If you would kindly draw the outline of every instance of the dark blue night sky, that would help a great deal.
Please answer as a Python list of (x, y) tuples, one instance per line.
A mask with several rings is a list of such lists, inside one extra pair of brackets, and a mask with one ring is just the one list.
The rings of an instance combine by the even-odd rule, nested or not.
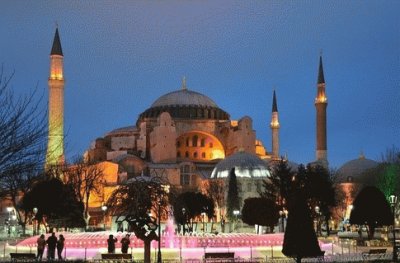
[(12, 86), (17, 92), (28, 93), (38, 86), (39, 93), (44, 94), (43, 105), (47, 103), (47, 80), (49, 72), (49, 54), (57, 21), (59, 27), (65, 61), (65, 117), (67, 158), (71, 158), (87, 149), (94, 139), (115, 128), (134, 124), (139, 114), (161, 95), (180, 88), (182, 76), (186, 76), (188, 88), (207, 95), (235, 119), (248, 115), (253, 119), (254, 129), (269, 151), (271, 147), (271, 132), (269, 127), (273, 88), (277, 91), (281, 128), (280, 132), (281, 154), (287, 154), (292, 161), (305, 163), (315, 159), (315, 98), (319, 53), (323, 51), (324, 66), (328, 100), (328, 158), (332, 167), (338, 167), (346, 161), (357, 158), (362, 150), (367, 158), (380, 160), (382, 152), (393, 145), (399, 146), (400, 128), (400, 1), (136, 1), (0, 1), (0, 62), (8, 74), (15, 70)]

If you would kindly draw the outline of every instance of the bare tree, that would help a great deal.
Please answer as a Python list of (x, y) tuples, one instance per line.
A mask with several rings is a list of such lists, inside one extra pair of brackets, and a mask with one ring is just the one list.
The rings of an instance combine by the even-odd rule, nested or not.
[(25, 229), (27, 221), (24, 211), (20, 210), (18, 203), (22, 195), (26, 193), (30, 188), (32, 184), (32, 180), (43, 170), (45, 157), (45, 149), (47, 140), (46, 117), (46, 111), (41, 108), (41, 96), (37, 97), (37, 90), (35, 89), (28, 95), (15, 96), (14, 92), (10, 87), (10, 83), (15, 73), (6, 78), (2, 67), (0, 70), (0, 197), (10, 200), (14, 207), (19, 224)]
[(64, 179), (66, 183), (71, 185), (75, 192), (77, 198), (80, 202), (84, 204), (83, 216), (85, 220), (87, 227), (89, 224), (90, 217), (89, 208), (89, 201), (92, 194), (101, 194), (102, 188), (104, 184), (104, 175), (103, 168), (97, 163), (85, 162), (82, 158), (78, 158), (74, 163), (66, 168), (64, 175)]

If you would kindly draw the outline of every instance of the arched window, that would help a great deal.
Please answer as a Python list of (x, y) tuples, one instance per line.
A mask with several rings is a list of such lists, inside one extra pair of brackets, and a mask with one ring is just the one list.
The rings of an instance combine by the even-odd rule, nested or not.
[(181, 156), (181, 154), (179, 150), (177, 153), (177, 157), (180, 158)]
[(202, 158), (206, 158), (206, 153), (204, 152), (202, 152)]
[(198, 137), (199, 136), (195, 135), (192, 137), (192, 145), (193, 147), (197, 147)]
[(188, 158), (189, 158), (189, 152), (187, 150), (185, 153), (185, 157)]
[(203, 137), (201, 140), (201, 147), (205, 147), (205, 140)]
[(189, 147), (189, 138), (186, 138), (186, 147)]
[(193, 157), (196, 158), (198, 157), (198, 153), (196, 152), (194, 152)]

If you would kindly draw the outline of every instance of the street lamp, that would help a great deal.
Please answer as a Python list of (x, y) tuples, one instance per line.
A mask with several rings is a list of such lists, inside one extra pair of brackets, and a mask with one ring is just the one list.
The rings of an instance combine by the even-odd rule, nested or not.
[(316, 217), (316, 229), (317, 237), (320, 233), (320, 207), (318, 206), (315, 207)]
[(36, 208), (35, 206), (33, 209), (33, 223), (32, 221), (33, 227), (33, 235), (36, 235), (36, 224), (37, 220), (36, 217), (38, 210), (37, 206)]
[(158, 204), (158, 235), (159, 239), (158, 244), (158, 252), (157, 263), (162, 263), (161, 248), (161, 195)]
[(106, 229), (106, 223), (105, 218), (106, 212), (108, 208), (107, 206), (103, 204), (101, 208), (101, 209), (103, 212), (103, 222), (104, 232)]
[(202, 217), (203, 229), (203, 233), (207, 232), (206, 231), (205, 226), (205, 217), (206, 213), (204, 212), (201, 213)]
[(236, 224), (234, 229), (236, 229), (237, 228), (238, 216), (240, 212), (239, 210), (234, 210), (233, 213), (235, 215), (236, 219)]
[(284, 221), (284, 217), (285, 215), (283, 211), (281, 210), (280, 209), (279, 214), (281, 219), (282, 231), (283, 232), (285, 232)]
[(395, 229), (396, 213), (395, 209), (397, 202), (397, 196), (395, 195), (391, 195), (389, 198), (390, 203), (392, 208), (393, 214), (393, 230), (392, 228), (393, 234), (393, 261), (396, 262), (397, 262), (397, 251), (396, 244)]
[(11, 213), (13, 209), (12, 207), (7, 207), (6, 209), (8, 213), (8, 237), (10, 237), (11, 233)]
[(183, 206), (182, 210), (183, 220), (183, 235), (185, 235), (185, 231), (186, 217), (186, 210)]

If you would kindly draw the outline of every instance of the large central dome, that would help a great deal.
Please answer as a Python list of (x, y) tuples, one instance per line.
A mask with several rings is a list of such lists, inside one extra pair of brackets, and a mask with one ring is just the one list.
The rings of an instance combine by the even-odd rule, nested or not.
[(181, 89), (183, 90), (174, 91), (166, 94), (158, 98), (151, 106), (151, 108), (157, 107), (170, 106), (187, 106), (218, 107), (215, 102), (208, 97), (195, 91), (191, 91), (186, 89)]
[(228, 113), (219, 108), (217, 104), (210, 98), (200, 93), (189, 90), (185, 87), (182, 89), (168, 93), (158, 98), (147, 110), (140, 114), (138, 121), (148, 118), (156, 118), (163, 112), (168, 112), (173, 119), (204, 119), (225, 120), (229, 120), (230, 117)]

